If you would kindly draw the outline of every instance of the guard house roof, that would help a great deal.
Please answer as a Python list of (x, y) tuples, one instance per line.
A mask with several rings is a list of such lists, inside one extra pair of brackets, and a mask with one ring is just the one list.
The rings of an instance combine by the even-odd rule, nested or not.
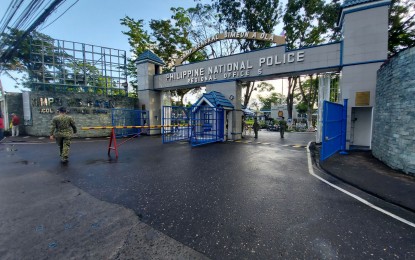
[(162, 59), (152, 52), (148, 50), (147, 50), (138, 56), (135, 62), (137, 63), (150, 62), (159, 65), (164, 66), (165, 64)]
[(209, 106), (218, 108), (222, 108), (231, 110), (235, 108), (234, 107), (232, 103), (221, 93), (216, 91), (211, 91), (211, 92), (203, 94), (203, 96), (193, 105), (198, 106), (199, 106), (204, 102), (206, 102)]

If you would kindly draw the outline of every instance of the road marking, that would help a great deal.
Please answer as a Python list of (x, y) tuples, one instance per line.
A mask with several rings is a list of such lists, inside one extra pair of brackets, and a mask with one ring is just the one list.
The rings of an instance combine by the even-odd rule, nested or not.
[(360, 197), (341, 188), (318, 176), (314, 172), (312, 164), (310, 151), (309, 147), (311, 143), (312, 142), (309, 142), (307, 148), (308, 169), (310, 174), (323, 182), (336, 189), (340, 191), (366, 205), (374, 209), (391, 217), (406, 224), (415, 228), (415, 223), (413, 223), (396, 215), (377, 206)]

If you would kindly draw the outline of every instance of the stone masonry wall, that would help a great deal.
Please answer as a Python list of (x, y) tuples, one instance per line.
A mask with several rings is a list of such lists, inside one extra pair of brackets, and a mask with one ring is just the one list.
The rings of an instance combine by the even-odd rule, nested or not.
[(376, 104), (374, 112), (374, 123), (372, 143), (372, 154), (377, 158), (393, 168), (404, 172), (410, 175), (415, 175), (415, 47), (404, 51), (393, 57), (379, 69), (377, 77), (376, 100)]
[(57, 113), (57, 109), (62, 106), (66, 107), (70, 116), (74, 118), (78, 130), (77, 137), (104, 137), (110, 135), (111, 130), (81, 130), (81, 127), (108, 126), (112, 126), (111, 109), (115, 108), (136, 109), (137, 100), (133, 98), (123, 97), (107, 97), (99, 95), (74, 93), (35, 92), (30, 92), (30, 101), (32, 121), (26, 128), (26, 134), (33, 136), (49, 136), (50, 132), (50, 124), (52, 119)]

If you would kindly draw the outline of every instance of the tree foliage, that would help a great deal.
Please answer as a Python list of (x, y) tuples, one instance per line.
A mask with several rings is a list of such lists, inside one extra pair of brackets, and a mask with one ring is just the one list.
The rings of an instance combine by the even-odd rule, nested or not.
[[(306, 1), (300, 0), (288, 0), (283, 18), (285, 35), (288, 48), (292, 49), (316, 45), (339, 39), (340, 35), (339, 31), (336, 28), (336, 24), (338, 12), (336, 11), (340, 8), (340, 4), (338, 0), (334, 0), (328, 3), (323, 0), (310, 0)], [(289, 118), (292, 118), (292, 115), (295, 93), (297, 89), (301, 84), (299, 75), (295, 77), (289, 77), (288, 82), (287, 107)], [(306, 88), (301, 90), (300, 90), (304, 100), (308, 99), (308, 96), (312, 94), (307, 92), (313, 90), (310, 88)]]
[[(281, 11), (280, 0), (244, 0), (240, 1), (230, 0), (214, 0), (214, 5), (219, 15), (219, 22), (225, 25), (226, 30), (231, 31), (256, 31), (268, 33), (273, 33), (280, 21)], [(244, 52), (271, 46), (270, 42), (250, 40), (238, 40), (239, 46), (239, 50)], [(252, 92), (255, 86), (253, 82), (243, 82), (242, 86), (244, 90), (243, 99), (244, 105), (242, 106), (247, 107), (251, 97)]]
[(404, 49), (415, 46), (415, 2), (412, 0), (392, 0), (391, 4), (389, 20), (389, 31), (388, 51), (390, 56)]
[[(7, 70), (16, 71), (19, 73), (28, 73), (36, 81), (42, 81), (46, 76), (46, 79), (53, 79), (52, 75), (48, 74), (44, 75), (36, 72), (47, 71), (45, 63), (53, 64), (57, 64), (61, 63), (59, 59), (63, 56), (57, 53), (56, 52), (53, 46), (53, 39), (47, 35), (40, 33), (34, 32), (21, 41), (17, 47), (16, 52), (11, 58), (0, 63), (0, 70)], [(16, 29), (10, 29), (8, 33), (4, 33), (0, 36), (2, 40), (2, 48), (0, 51), (2, 53), (16, 42), (23, 35), (23, 31)], [(28, 85), (29, 78), (24, 77), (22, 82), (18, 83), (26, 87), (30, 87)], [(40, 56), (32, 55), (30, 53), (39, 53), (44, 51), (43, 61)], [(57, 67), (58, 71), (61, 68)], [(31, 43), (35, 43), (32, 46)]]
[(312, 115), (315, 111), (314, 107), (317, 101), (318, 95), (319, 81), (318, 77), (314, 77), (314, 75), (309, 75), (307, 81), (306, 79), (303, 83), (300, 79), (299, 83), (299, 87), (301, 94), (302, 98), (301, 103), (303, 103), (307, 108), (307, 116), (308, 126), (311, 126)]
[(262, 103), (262, 107), (261, 110), (271, 110), (272, 105), (275, 104), (282, 104), (283, 100), (285, 100), (285, 98), (281, 93), (271, 92), (270, 95), (266, 96), (263, 96), (259, 95), (258, 98), (261, 103)]
[[(171, 19), (159, 20), (152, 19), (149, 24), (150, 32), (144, 30), (144, 20), (135, 20), (127, 16), (121, 20), (121, 24), (126, 26), (130, 29), (124, 32), (129, 38), (129, 42), (135, 57), (136, 57), (146, 50), (151, 50), (165, 62), (166, 64), (163, 71), (172, 71), (175, 65), (175, 59), (181, 55), (184, 51), (189, 49), (192, 47), (192, 43), (189, 38), (190, 32), (192, 26), (188, 11), (183, 8), (180, 7), (176, 8), (171, 8), (172, 14)], [(183, 104), (184, 95), (192, 89), (178, 89), (171, 92), (172, 94), (180, 98), (180, 103)], [(196, 52), (188, 60), (193, 61), (204, 60), (206, 57), (203, 52)], [(135, 59), (131, 59), (129, 63), (131, 64), (130, 75), (133, 79), (136, 75), (134, 63)], [(133, 82), (137, 82), (135, 78)]]

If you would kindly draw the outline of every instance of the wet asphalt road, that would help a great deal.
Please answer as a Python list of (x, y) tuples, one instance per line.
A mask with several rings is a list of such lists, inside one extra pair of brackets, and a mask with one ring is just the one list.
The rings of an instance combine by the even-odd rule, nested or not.
[(192, 148), (186, 143), (162, 144), (160, 137), (141, 137), (125, 143), (119, 147), (120, 156), (117, 160), (106, 157), (108, 141), (73, 142), (69, 165), (61, 166), (57, 154), (57, 148), (54, 144), (24, 145), (7, 146), (0, 161), (4, 171), (24, 170), (30, 172), (45, 171), (56, 174), (87, 193), (100, 200), (120, 205), (133, 210), (141, 221), (212, 259), (274, 259), (278, 258), (323, 259), (395, 259), (415, 259), (415, 229), (403, 224), (360, 203), (321, 182), (308, 173), (307, 156), (305, 145), (315, 137), (312, 133), (288, 134), (283, 141), (278, 137), (278, 133), (260, 132), (259, 144), (250, 138), (253, 143), (218, 143)]

